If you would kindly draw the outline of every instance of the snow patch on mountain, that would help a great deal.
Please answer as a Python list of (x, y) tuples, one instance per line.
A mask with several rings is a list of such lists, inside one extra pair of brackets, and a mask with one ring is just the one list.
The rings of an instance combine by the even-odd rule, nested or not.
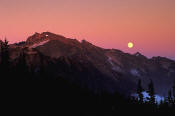
[(139, 56), (141, 55), (137, 53), (136, 55), (135, 53), (135, 56)]
[(136, 69), (131, 69), (130, 72), (133, 76), (140, 76), (139, 71)]
[(30, 48), (35, 48), (39, 46), (41, 46), (47, 43), (48, 42), (50, 41), (48, 40), (46, 40), (39, 43), (35, 44), (34, 43), (31, 47), (30, 45)]
[[(165, 100), (165, 98), (161, 96), (156, 94), (155, 96), (155, 100), (159, 105), (160, 103), (160, 102)], [(143, 94), (143, 99), (146, 103), (148, 100), (148, 98), (150, 98), (149, 94), (145, 91), (141, 93)], [(131, 96), (136, 97), (134, 98), (138, 98), (138, 94), (132, 94)]]
[(111, 65), (112, 66), (112, 70), (121, 72), (121, 68), (120, 67), (115, 65), (113, 62), (112, 58), (110, 57), (108, 57), (108, 61)]

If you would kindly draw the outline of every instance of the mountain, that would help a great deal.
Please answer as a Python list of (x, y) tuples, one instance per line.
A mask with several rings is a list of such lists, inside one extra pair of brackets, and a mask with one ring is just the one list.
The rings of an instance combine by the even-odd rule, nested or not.
[(156, 94), (163, 96), (167, 96), (168, 90), (172, 87), (175, 76), (175, 61), (162, 57), (154, 57), (150, 59), (138, 52), (134, 54), (128, 54), (116, 49), (105, 49), (94, 45), (85, 40), (79, 41), (75, 39), (66, 38), (66, 37), (48, 32), (44, 32), (42, 33), (36, 33), (32, 36), (28, 37), (26, 41), (10, 45), (10, 57), (12, 62), (17, 62), (20, 57), (23, 51), (26, 55), (26, 60), (28, 65), (36, 68), (36, 70), (40, 68), (40, 65), (44, 65), (47, 69), (46, 71), (51, 75), (50, 78), (52, 80), (56, 80), (60, 77), (63, 77), (71, 82), (80, 84), (83, 88), (85, 86), (87, 87), (95, 92), (105, 91), (112, 92), (118, 91), (124, 94), (129, 95), (136, 92), (137, 85), (138, 79), (142, 79), (143, 86), (146, 90), (149, 83), (151, 79), (154, 83)]

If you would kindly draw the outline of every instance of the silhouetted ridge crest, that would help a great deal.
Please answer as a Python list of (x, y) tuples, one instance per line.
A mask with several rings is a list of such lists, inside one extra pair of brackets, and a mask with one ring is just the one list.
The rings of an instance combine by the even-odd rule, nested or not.
[[(119, 50), (115, 49), (105, 49), (97, 46), (85, 40), (79, 41), (75, 39), (66, 38), (66, 37), (49, 32), (44, 32), (42, 33), (36, 33), (29, 37), (26, 42), (22, 43), (19, 45), (10, 45), (10, 56), (12, 63), (20, 57), (20, 52), (26, 50), (26, 59), (30, 65), (28, 66), (34, 66), (37, 72), (38, 68), (37, 64), (44, 64), (40, 61), (45, 62), (46, 67), (51, 63), (52, 65), (47, 69), (53, 73), (48, 74), (54, 74), (56, 79), (58, 78), (58, 71), (60, 70), (59, 74), (63, 73), (63, 77), (67, 76), (75, 81), (80, 81), (82, 85), (85, 84), (88, 86), (94, 86), (90, 88), (98, 88), (104, 89), (108, 91), (115, 90), (128, 94), (133, 93), (138, 79), (142, 79), (144, 88), (148, 83), (151, 78), (155, 84), (155, 91), (161, 95), (167, 95), (167, 90), (162, 91), (162, 89), (167, 89), (171, 87), (175, 73), (175, 65), (174, 61), (165, 58), (157, 57), (150, 59), (146, 58), (145, 56), (138, 52), (134, 54), (125, 53)], [(62, 70), (64, 66), (65, 70), (65, 74)], [(75, 77), (79, 74), (79, 78)], [(100, 76), (97, 76), (97, 71)], [(63, 58), (63, 62), (61, 59), (59, 58)], [(59, 60), (61, 61), (59, 66)], [(70, 75), (66, 74), (70, 73)]]

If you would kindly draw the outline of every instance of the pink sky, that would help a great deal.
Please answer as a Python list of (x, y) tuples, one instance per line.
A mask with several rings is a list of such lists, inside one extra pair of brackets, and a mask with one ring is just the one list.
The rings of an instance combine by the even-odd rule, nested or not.
[[(16, 42), (23, 40), (26, 40), (26, 38), (35, 32), (39, 32), (48, 31), (66, 36), (67, 37), (76, 38), (79, 40), (85, 39), (91, 42), (96, 45), (106, 48), (114, 48), (122, 50), (131, 53), (140, 52), (149, 57), (153, 56), (164, 56), (175, 59), (175, 0), (0, 0), (0, 38), (4, 38), (6, 36), (11, 43)], [(130, 49), (127, 48), (127, 43), (131, 41), (135, 44), (134, 48)]]

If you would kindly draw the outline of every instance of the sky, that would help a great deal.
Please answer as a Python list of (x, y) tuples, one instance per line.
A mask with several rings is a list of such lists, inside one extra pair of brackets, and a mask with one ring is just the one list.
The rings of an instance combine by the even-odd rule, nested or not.
[[(104, 48), (112, 48), (119, 49), (125, 52), (131, 53), (140, 52), (148, 57), (157, 56), (164, 56), (170, 58), (175, 59), (175, 15), (175, 0), (0, 0), (0, 39), (7, 37), (11, 44), (12, 43), (21, 41), (27, 39), (27, 37), (37, 32), (41, 33), (47, 31), (62, 35), (66, 37), (73, 38), (80, 40), (84, 39), (94, 44)], [(134, 47), (130, 49), (127, 46), (128, 42), (134, 42)]]

